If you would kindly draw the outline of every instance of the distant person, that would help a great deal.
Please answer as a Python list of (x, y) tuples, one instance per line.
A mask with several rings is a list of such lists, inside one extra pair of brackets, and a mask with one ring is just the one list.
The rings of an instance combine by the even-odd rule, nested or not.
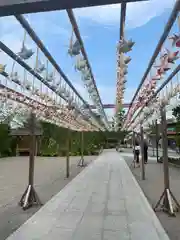
[(162, 148), (162, 138), (160, 138), (158, 143), (160, 148)]
[(169, 146), (172, 148), (172, 150), (176, 150), (177, 148), (175, 140), (174, 142), (173, 140), (172, 145)]
[(137, 166), (139, 166), (139, 162), (140, 150), (140, 146), (138, 141), (135, 141), (135, 145), (134, 149), (135, 153), (135, 158)]

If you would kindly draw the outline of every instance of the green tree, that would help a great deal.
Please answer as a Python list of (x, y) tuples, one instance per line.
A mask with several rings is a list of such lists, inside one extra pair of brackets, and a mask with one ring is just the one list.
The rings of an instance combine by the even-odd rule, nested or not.
[(175, 120), (180, 121), (180, 105), (178, 106), (172, 110), (172, 115), (177, 119)]
[(179, 136), (180, 130), (180, 105), (178, 106), (172, 110), (172, 114), (176, 119), (176, 128), (175, 126), (176, 131), (176, 135), (175, 140), (176, 140), (176, 144), (180, 151), (180, 134)]
[(10, 155), (11, 151), (11, 140), (12, 140), (9, 134), (10, 129), (8, 124), (4, 123), (1, 123), (0, 126), (0, 144), (1, 142), (0, 147), (0, 157), (2, 157)]
[(175, 138), (176, 144), (180, 151), (180, 134), (179, 136), (180, 130), (180, 121), (177, 121), (175, 129), (176, 129), (176, 134)]

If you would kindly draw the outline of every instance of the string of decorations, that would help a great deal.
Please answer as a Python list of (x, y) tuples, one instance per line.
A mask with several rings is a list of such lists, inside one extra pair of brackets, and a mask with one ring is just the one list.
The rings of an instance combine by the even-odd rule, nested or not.
[[(49, 64), (51, 64), (51, 69), (55, 69), (50, 72), (56, 71), (56, 74), (63, 78), (61, 79), (62, 83), (65, 87), (66, 88), (62, 89), (63, 93), (62, 94), (59, 90), (58, 94), (61, 97), (68, 103), (68, 106), (74, 107), (82, 116), (86, 121), (88, 121), (94, 126), (99, 128), (99, 130), (104, 130), (104, 127), (103, 127), (101, 122), (96, 118), (96, 114), (94, 114), (90, 108), (88, 103), (83, 99), (76, 89), (69, 80), (55, 60), (44, 45), (37, 35), (28, 22), (22, 15), (20, 15), (16, 16), (16, 18), (28, 34), (33, 41), (39, 48), (46, 59), (48, 59)], [(69, 97), (71, 98), (69, 104)], [(50, 88), (51, 90), (51, 86), (47, 86)], [(58, 87), (62, 88), (62, 85)], [(73, 96), (73, 100), (72, 102), (72, 98)], [(45, 84), (47, 83), (42, 82)], [(57, 95), (57, 90), (56, 93)]]
[[(106, 114), (103, 107), (102, 103), (96, 84), (88, 58), (80, 33), (74, 14), (72, 10), (73, 9), (68, 9), (67, 12), (69, 18), (72, 26), (72, 35), (71, 37), (68, 51), (69, 55), (75, 59), (75, 70), (79, 72), (81, 76), (81, 80), (82, 80), (84, 85), (87, 90), (90, 97), (93, 103), (96, 107), (98, 113), (102, 122), (107, 130), (110, 130), (110, 128)], [(74, 34), (76, 38), (74, 41), (73, 38)]]
[(115, 123), (115, 130), (118, 131), (122, 126), (123, 121), (124, 123), (124, 114), (125, 112), (122, 106), (122, 105), (124, 98), (124, 93), (126, 89), (127, 76), (128, 72), (128, 65), (131, 61), (131, 57), (124, 55), (131, 51), (135, 43), (132, 39), (126, 40), (125, 35), (125, 29), (126, 9), (126, 3), (122, 3), (121, 6), (120, 25), (120, 39), (117, 46), (117, 52), (116, 50), (117, 60), (117, 68), (116, 93), (116, 105), (114, 121)]
[[(46, 65), (39, 60), (39, 50), (37, 46), (36, 63), (34, 69), (33, 69), (24, 62), (31, 58), (34, 54), (33, 50), (27, 48), (25, 43), (26, 37), (26, 31), (24, 37), (20, 51), (16, 55), (1, 42), (0, 44), (1, 49), (14, 59), (12, 65), (12, 69), (10, 74), (6, 72), (7, 64), (0, 64), (0, 74), (7, 79), (5, 86), (6, 86), (8, 80), (13, 83), (17, 86), (17, 84), (23, 94), (28, 92), (29, 95), (33, 96), (33, 98), (37, 98), (48, 106), (50, 105), (53, 107), (57, 105), (61, 112), (65, 112), (68, 107), (72, 108), (73, 110), (71, 114), (75, 122), (80, 121), (84, 126), (84, 122), (86, 122), (86, 128), (92, 130), (98, 130), (97, 123), (95, 120), (88, 121), (91, 117), (86, 109), (82, 106), (78, 100), (71, 92), (61, 78), (57, 81), (57, 74), (55, 74), (55, 71), (48, 71), (48, 60)], [(22, 76), (19, 76), (18, 71), (16, 71), (17, 62), (21, 64), (24, 68), (24, 75), (22, 81)], [(33, 75), (33, 81), (29, 81), (27, 78), (27, 72)], [(65, 99), (68, 105), (64, 103), (62, 106), (61, 102), (62, 98)], [(51, 110), (47, 109), (46, 114), (52, 114)], [(35, 85), (35, 79), (40, 81), (40, 83)], [(60, 113), (62, 114), (58, 117), (62, 118), (64, 114)], [(102, 128), (99, 124), (99, 129), (103, 129)], [(6, 90), (6, 96), (9, 96)], [(73, 123), (71, 119), (71, 126)], [(3, 90), (6, 88), (0, 88)]]
[[(178, 33), (174, 33), (176, 34), (171, 34), (173, 35), (167, 38), (171, 41), (171, 49), (162, 47), (159, 58), (159, 62), (158, 64), (154, 64), (147, 79), (144, 83), (137, 97), (137, 100), (130, 110), (125, 122), (124, 127), (124, 128), (128, 128), (128, 126), (132, 125), (131, 129), (132, 128), (137, 124), (134, 124), (134, 123), (142, 109), (146, 109), (142, 112), (147, 111), (146, 105), (149, 100), (153, 95), (154, 94), (156, 89), (159, 82), (165, 78), (166, 73), (172, 69), (173, 69), (179, 58), (179, 52), (178, 48), (180, 47), (180, 34)], [(178, 18), (178, 26), (179, 24), (179, 16)], [(141, 117), (139, 121), (137, 122), (142, 121)], [(157, 99), (153, 100), (156, 102)]]

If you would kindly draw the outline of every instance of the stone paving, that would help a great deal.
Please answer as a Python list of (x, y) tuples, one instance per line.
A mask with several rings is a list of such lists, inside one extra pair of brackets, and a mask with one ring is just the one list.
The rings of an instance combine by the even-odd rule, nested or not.
[[(148, 164), (145, 166), (146, 178), (145, 180), (141, 180), (141, 169), (139, 168), (133, 168), (133, 166), (130, 167), (131, 170), (136, 179), (147, 198), (150, 204), (154, 207), (159, 199), (162, 192), (164, 188), (164, 181), (163, 164), (157, 164), (156, 159), (155, 157), (154, 159), (150, 159), (148, 160)], [(170, 217), (165, 213), (161, 211), (157, 211), (156, 214), (164, 228), (168, 234), (170, 239), (173, 240), (180, 240), (180, 212), (176, 213), (176, 217)], [(170, 187), (178, 202), (180, 202), (180, 189), (179, 185), (180, 181), (180, 168), (177, 168), (170, 165), (169, 167), (170, 183)], [(122, 154), (124, 157), (128, 165), (130, 166), (132, 162), (133, 157), (132, 153), (123, 152)]]
[(72, 240), (79, 240), (83, 239), (90, 240), (141, 240), (167, 240), (169, 239), (135, 179), (125, 161), (119, 154), (112, 150), (105, 152), (101, 155), (75, 178), (61, 191), (55, 196), (31, 218), (6, 240), (28, 240), (37, 239), (49, 240), (53, 239)]
[[(0, 240), (4, 240), (30, 218), (33, 214), (39, 210), (39, 207), (33, 207), (25, 211), (18, 205), (18, 203), (24, 191), (27, 186), (28, 176), (28, 167), (29, 161), (28, 157), (10, 157), (8, 158), (1, 158), (0, 161)], [(76, 176), (85, 168), (76, 167), (80, 157), (78, 156), (71, 156), (70, 159), (70, 175), (69, 179), (65, 178), (66, 174), (66, 157), (36, 157), (35, 164), (35, 188), (43, 204), (47, 202), (62, 189)], [(97, 158), (97, 156), (84, 156), (85, 162), (89, 164), (91, 161)]]

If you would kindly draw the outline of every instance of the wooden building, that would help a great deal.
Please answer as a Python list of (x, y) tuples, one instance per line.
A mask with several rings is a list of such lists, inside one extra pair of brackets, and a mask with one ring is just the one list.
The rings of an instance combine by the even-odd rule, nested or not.
[[(29, 155), (30, 147), (30, 143), (31, 139), (30, 132), (27, 128), (19, 128), (15, 129), (12, 129), (10, 134), (13, 136), (17, 137), (17, 141), (16, 154), (19, 155)], [(42, 133), (41, 129), (36, 129), (35, 134), (37, 138), (36, 145), (36, 155), (39, 155), (40, 149), (40, 145), (41, 141), (40, 137), (42, 134)]]

